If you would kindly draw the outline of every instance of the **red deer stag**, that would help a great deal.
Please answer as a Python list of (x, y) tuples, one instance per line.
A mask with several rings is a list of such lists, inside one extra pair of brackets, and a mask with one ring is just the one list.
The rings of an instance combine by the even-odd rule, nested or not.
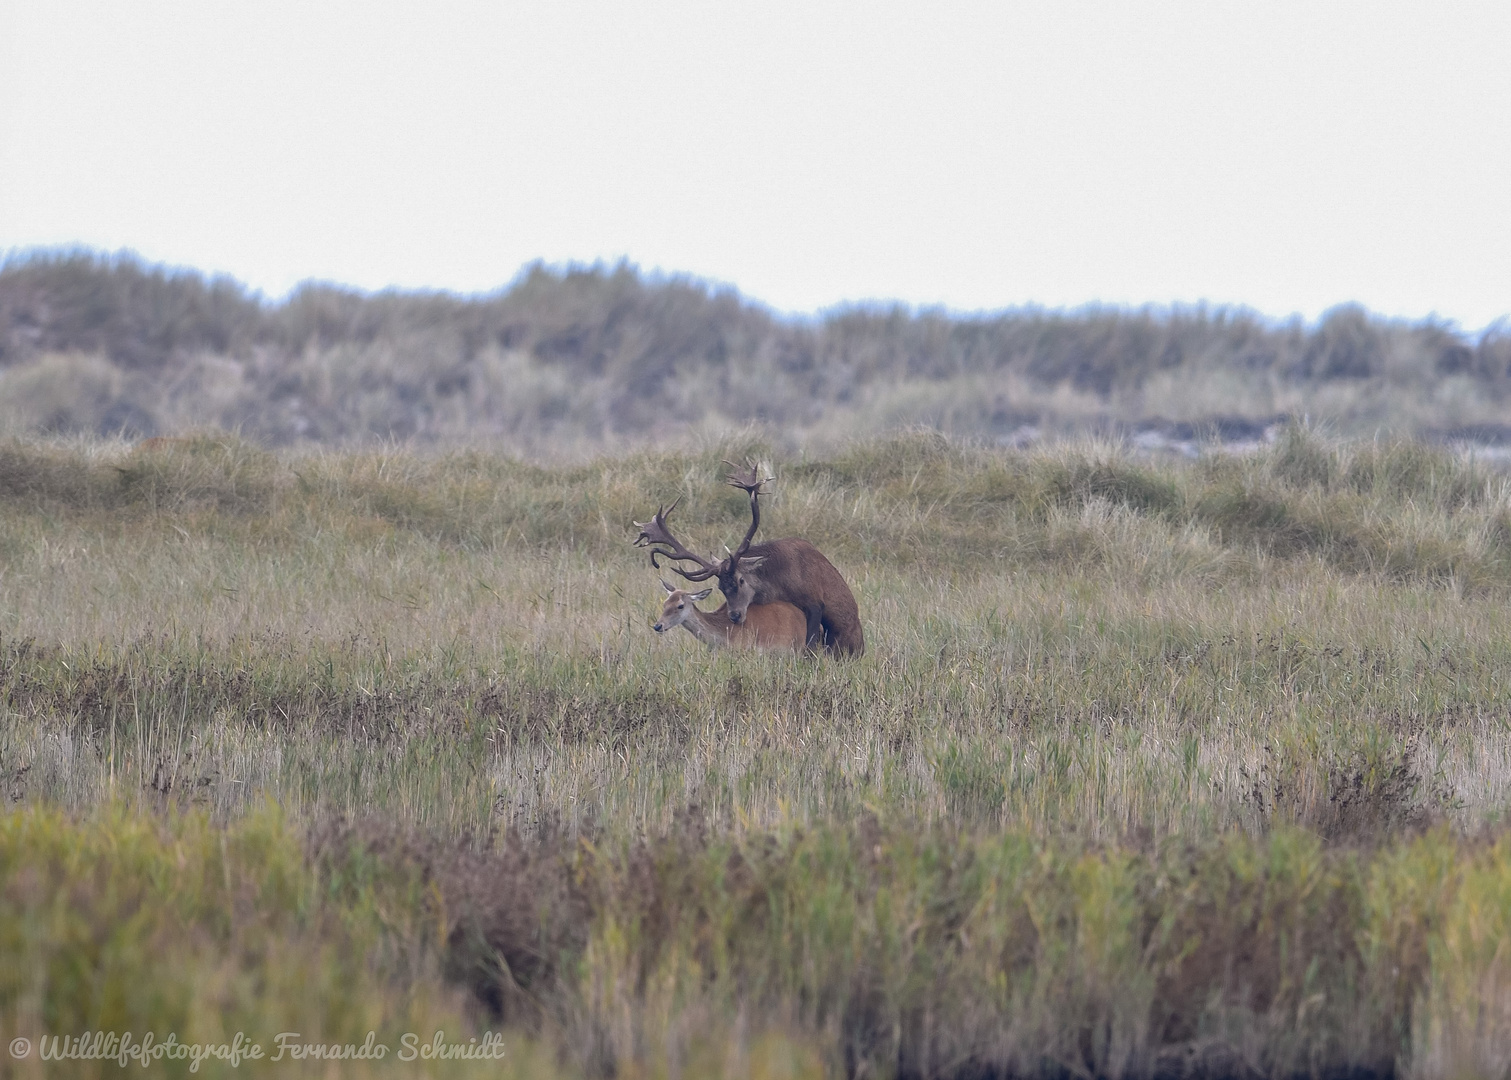
[(807, 641), (806, 618), (802, 611), (789, 603), (776, 603), (749, 607), (743, 620), (736, 622), (730, 618), (727, 603), (714, 612), (704, 612), (694, 605), (711, 594), (712, 588), (696, 592), (678, 589), (663, 580), (662, 584), (667, 594), (660, 619), (653, 627), (658, 634), (666, 633), (680, 625), (686, 628), (696, 639), (710, 646), (795, 652), (804, 649)]
[(749, 493), (752, 522), (740, 545), (717, 563), (686, 549), (670, 532), (665, 521), (676, 505), (660, 509), (649, 523), (635, 523), (641, 530), (636, 546), (650, 546), (651, 564), (659, 569), (658, 556), (678, 562), (696, 562), (698, 569), (671, 568), (689, 581), (700, 581), (717, 576), (719, 589), (726, 597), (730, 621), (739, 624), (752, 606), (786, 602), (801, 609), (806, 618), (806, 643), (811, 649), (819, 645), (834, 655), (860, 656), (866, 647), (857, 604), (849, 587), (831, 562), (809, 542), (800, 538), (786, 538), (750, 546), (760, 521), (759, 500), (763, 483), (753, 466), (743, 471), (736, 469), (726, 482)]

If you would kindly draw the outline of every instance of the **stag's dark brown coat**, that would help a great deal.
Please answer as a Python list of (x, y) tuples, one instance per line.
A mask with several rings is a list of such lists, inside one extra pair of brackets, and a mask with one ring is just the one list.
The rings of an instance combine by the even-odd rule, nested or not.
[(864, 653), (865, 644), (858, 606), (850, 588), (834, 565), (811, 543), (800, 538), (785, 538), (750, 547), (739, 561), (727, 560), (719, 575), (719, 587), (729, 601), (731, 613), (744, 612), (749, 606), (785, 602), (802, 609), (807, 620), (808, 644), (839, 655), (858, 656)]

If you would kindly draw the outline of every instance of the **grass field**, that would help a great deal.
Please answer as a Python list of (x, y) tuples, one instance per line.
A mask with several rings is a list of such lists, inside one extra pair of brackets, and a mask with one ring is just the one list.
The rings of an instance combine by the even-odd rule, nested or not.
[[(17, 441), (0, 446), (0, 873), (0, 1029), (9, 1036), (152, 1029), (199, 1041), (291, 1031), (341, 1044), (405, 1031), (504, 1032), (504, 1064), (430, 1063), (432, 1075), (794, 1076), (1503, 1075), (1511, 1064), (1511, 833), (1503, 823), (1511, 784), (1511, 486), (1500, 472), (1421, 443), (1332, 443), (1295, 428), (1266, 451), (1173, 464), (1090, 443), (1024, 453), (973, 448), (925, 434), (857, 444), (824, 459), (783, 457), (750, 438), (552, 468), (479, 453), (356, 452), (273, 455), (232, 439), (204, 438), (145, 447)], [(744, 533), (744, 496), (720, 485), (722, 460), (751, 457), (776, 473), (762, 536), (806, 535), (855, 587), (869, 648), (858, 662), (711, 653), (683, 633), (657, 638), (660, 588), (630, 523), (681, 494), (673, 525), (691, 546), (710, 551)], [(414, 1069), (390, 1057), (341, 1066), (341, 1076)], [(34, 1058), (0, 1063), (20, 1075), (54, 1075)]]

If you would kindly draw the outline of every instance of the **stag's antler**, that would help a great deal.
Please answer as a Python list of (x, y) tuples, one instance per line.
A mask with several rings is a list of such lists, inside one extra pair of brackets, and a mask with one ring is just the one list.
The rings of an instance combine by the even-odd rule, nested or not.
[(688, 581), (702, 581), (719, 574), (727, 567), (732, 568), (746, 553), (759, 526), (760, 516), (758, 499), (763, 485), (772, 478), (760, 478), (756, 466), (752, 464), (743, 469), (725, 460), (733, 471), (727, 478), (727, 483), (749, 493), (752, 519), (749, 528), (738, 548), (731, 552), (726, 560), (715, 563), (689, 550), (671, 534), (665, 520), (679, 503), (680, 498), (669, 507), (660, 507), (650, 522), (634, 522), (641, 531), (635, 542), (636, 546), (650, 546), (650, 562), (657, 570), (661, 568), (658, 556), (677, 561), (689, 561), (697, 563), (701, 569), (688, 571), (676, 566), (669, 566)]
[(727, 484), (747, 491), (750, 497), (751, 514), (752, 518), (750, 526), (739, 547), (729, 554), (729, 563), (732, 567), (748, 550), (759, 525), (760, 516), (758, 500), (763, 485), (772, 478), (760, 478), (755, 464), (750, 462), (744, 470), (726, 460), (724, 463), (734, 470), (726, 479)]
[(674, 560), (683, 560), (697, 562), (702, 570), (687, 571), (678, 566), (669, 566), (688, 581), (703, 581), (719, 573), (720, 566), (707, 560), (684, 547), (670, 532), (666, 524), (666, 519), (679, 502), (680, 498), (669, 507), (660, 507), (650, 522), (633, 522), (641, 531), (635, 542), (635, 546), (649, 546), (651, 566), (661, 569), (658, 556)]

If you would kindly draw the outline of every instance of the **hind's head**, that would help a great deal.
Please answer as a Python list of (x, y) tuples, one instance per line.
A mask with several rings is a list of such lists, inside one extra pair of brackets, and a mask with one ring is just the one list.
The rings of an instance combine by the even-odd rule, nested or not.
[(665, 600), (660, 618), (653, 627), (657, 633), (665, 633), (683, 624), (693, 611), (696, 603), (708, 597), (712, 590), (706, 589), (696, 592), (678, 589), (663, 580), (661, 583), (667, 595)]

